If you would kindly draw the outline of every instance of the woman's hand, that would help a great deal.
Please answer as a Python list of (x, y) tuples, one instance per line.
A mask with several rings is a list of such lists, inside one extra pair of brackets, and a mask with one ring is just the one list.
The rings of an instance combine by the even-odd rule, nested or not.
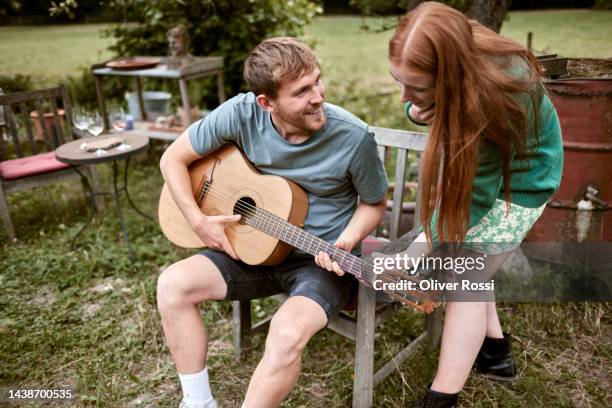
[(417, 105), (413, 104), (410, 106), (409, 113), (411, 119), (416, 122), (425, 124), (430, 125), (433, 121), (435, 113), (435, 103), (425, 108), (418, 107)]

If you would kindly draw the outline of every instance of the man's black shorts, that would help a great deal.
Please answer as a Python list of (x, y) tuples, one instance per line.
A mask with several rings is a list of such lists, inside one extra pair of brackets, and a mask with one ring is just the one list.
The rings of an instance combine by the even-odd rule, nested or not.
[(290, 296), (303, 296), (313, 300), (322, 307), (329, 320), (341, 311), (357, 287), (357, 280), (348, 273), (341, 277), (334, 273), (320, 268), (315, 264), (313, 256), (297, 250), (291, 253), (287, 259), (277, 266), (252, 266), (233, 259), (224, 252), (212, 250), (207, 250), (200, 253), (210, 259), (220, 271), (227, 285), (227, 291), (226, 300), (247, 300), (265, 297), (284, 292)]

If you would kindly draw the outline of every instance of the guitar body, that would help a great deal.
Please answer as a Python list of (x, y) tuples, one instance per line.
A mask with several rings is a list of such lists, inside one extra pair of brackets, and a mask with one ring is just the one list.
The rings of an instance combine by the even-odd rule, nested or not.
[[(202, 212), (208, 216), (242, 214), (244, 220), (256, 207), (265, 210), (294, 225), (302, 226), (308, 210), (308, 195), (298, 185), (279, 176), (260, 175), (235, 145), (228, 145), (192, 163), (189, 168), (192, 190)], [(241, 221), (226, 224), (225, 230), (230, 244), (242, 262), (252, 265), (275, 265), (283, 261), (292, 250), (291, 246)], [(205, 246), (189, 225), (172, 196), (166, 184), (161, 191), (158, 213), (160, 226), (165, 236), (176, 245), (185, 248), (201, 248)]]

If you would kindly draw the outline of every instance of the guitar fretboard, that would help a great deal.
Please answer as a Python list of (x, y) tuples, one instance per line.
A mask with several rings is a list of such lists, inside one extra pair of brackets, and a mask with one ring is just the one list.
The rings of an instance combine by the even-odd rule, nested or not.
[(327, 242), (258, 207), (254, 215), (247, 217), (247, 224), (263, 232), (311, 255), (316, 255), (321, 252), (329, 254), (331, 259), (339, 264), (342, 270), (356, 276), (358, 279), (371, 286), (374, 278), (372, 266), (366, 263), (356, 256), (346, 251), (342, 250)]
[[(376, 275), (373, 271), (373, 266), (365, 262), (356, 256), (333, 245), (303, 230), (267, 211), (260, 208), (256, 208), (254, 213), (244, 217), (247, 224), (271, 236), (280, 240), (313, 256), (321, 252), (327, 253), (333, 261), (337, 262), (343, 271), (351, 274), (368, 286), (373, 287), (373, 283), (375, 279), (387, 280), (384, 275)], [(415, 304), (421, 304), (421, 300), (405, 291), (404, 290), (384, 290), (398, 300), (411, 302)], [(397, 277), (391, 277), (391, 279), (397, 282)]]

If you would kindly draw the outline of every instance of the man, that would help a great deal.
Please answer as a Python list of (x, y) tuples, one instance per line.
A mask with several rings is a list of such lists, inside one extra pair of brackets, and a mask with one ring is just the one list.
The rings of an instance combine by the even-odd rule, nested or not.
[(239, 216), (205, 216), (193, 200), (187, 169), (190, 163), (228, 143), (235, 143), (261, 173), (282, 176), (295, 182), (308, 192), (309, 207), (304, 229), (344, 250), (359, 252), (359, 243), (380, 221), (384, 213), (387, 179), (372, 136), (368, 131), (367, 125), (343, 109), (324, 102), (324, 87), (315, 55), (306, 45), (292, 38), (273, 38), (264, 41), (253, 50), (245, 63), (244, 77), (252, 92), (239, 95), (224, 103), (204, 119), (191, 125), (164, 153), (159, 166), (175, 200), (193, 229), (210, 250), (178, 262), (166, 269), (159, 278), (157, 298), (166, 340), (178, 370), (183, 393), (182, 407), (217, 407), (209, 386), (206, 366), (207, 336), (197, 305), (204, 300), (232, 300), (257, 298), (288, 291), (289, 297), (272, 318), (263, 356), (250, 381), (243, 407), (253, 408), (278, 406), (290, 391), (298, 379), (302, 351), (310, 338), (327, 324), (344, 306), (356, 281), (349, 275), (339, 276), (326, 270), (341, 270), (325, 253), (314, 258), (296, 250), (277, 267), (249, 266), (239, 261), (224, 232), (225, 224), (239, 221)]

